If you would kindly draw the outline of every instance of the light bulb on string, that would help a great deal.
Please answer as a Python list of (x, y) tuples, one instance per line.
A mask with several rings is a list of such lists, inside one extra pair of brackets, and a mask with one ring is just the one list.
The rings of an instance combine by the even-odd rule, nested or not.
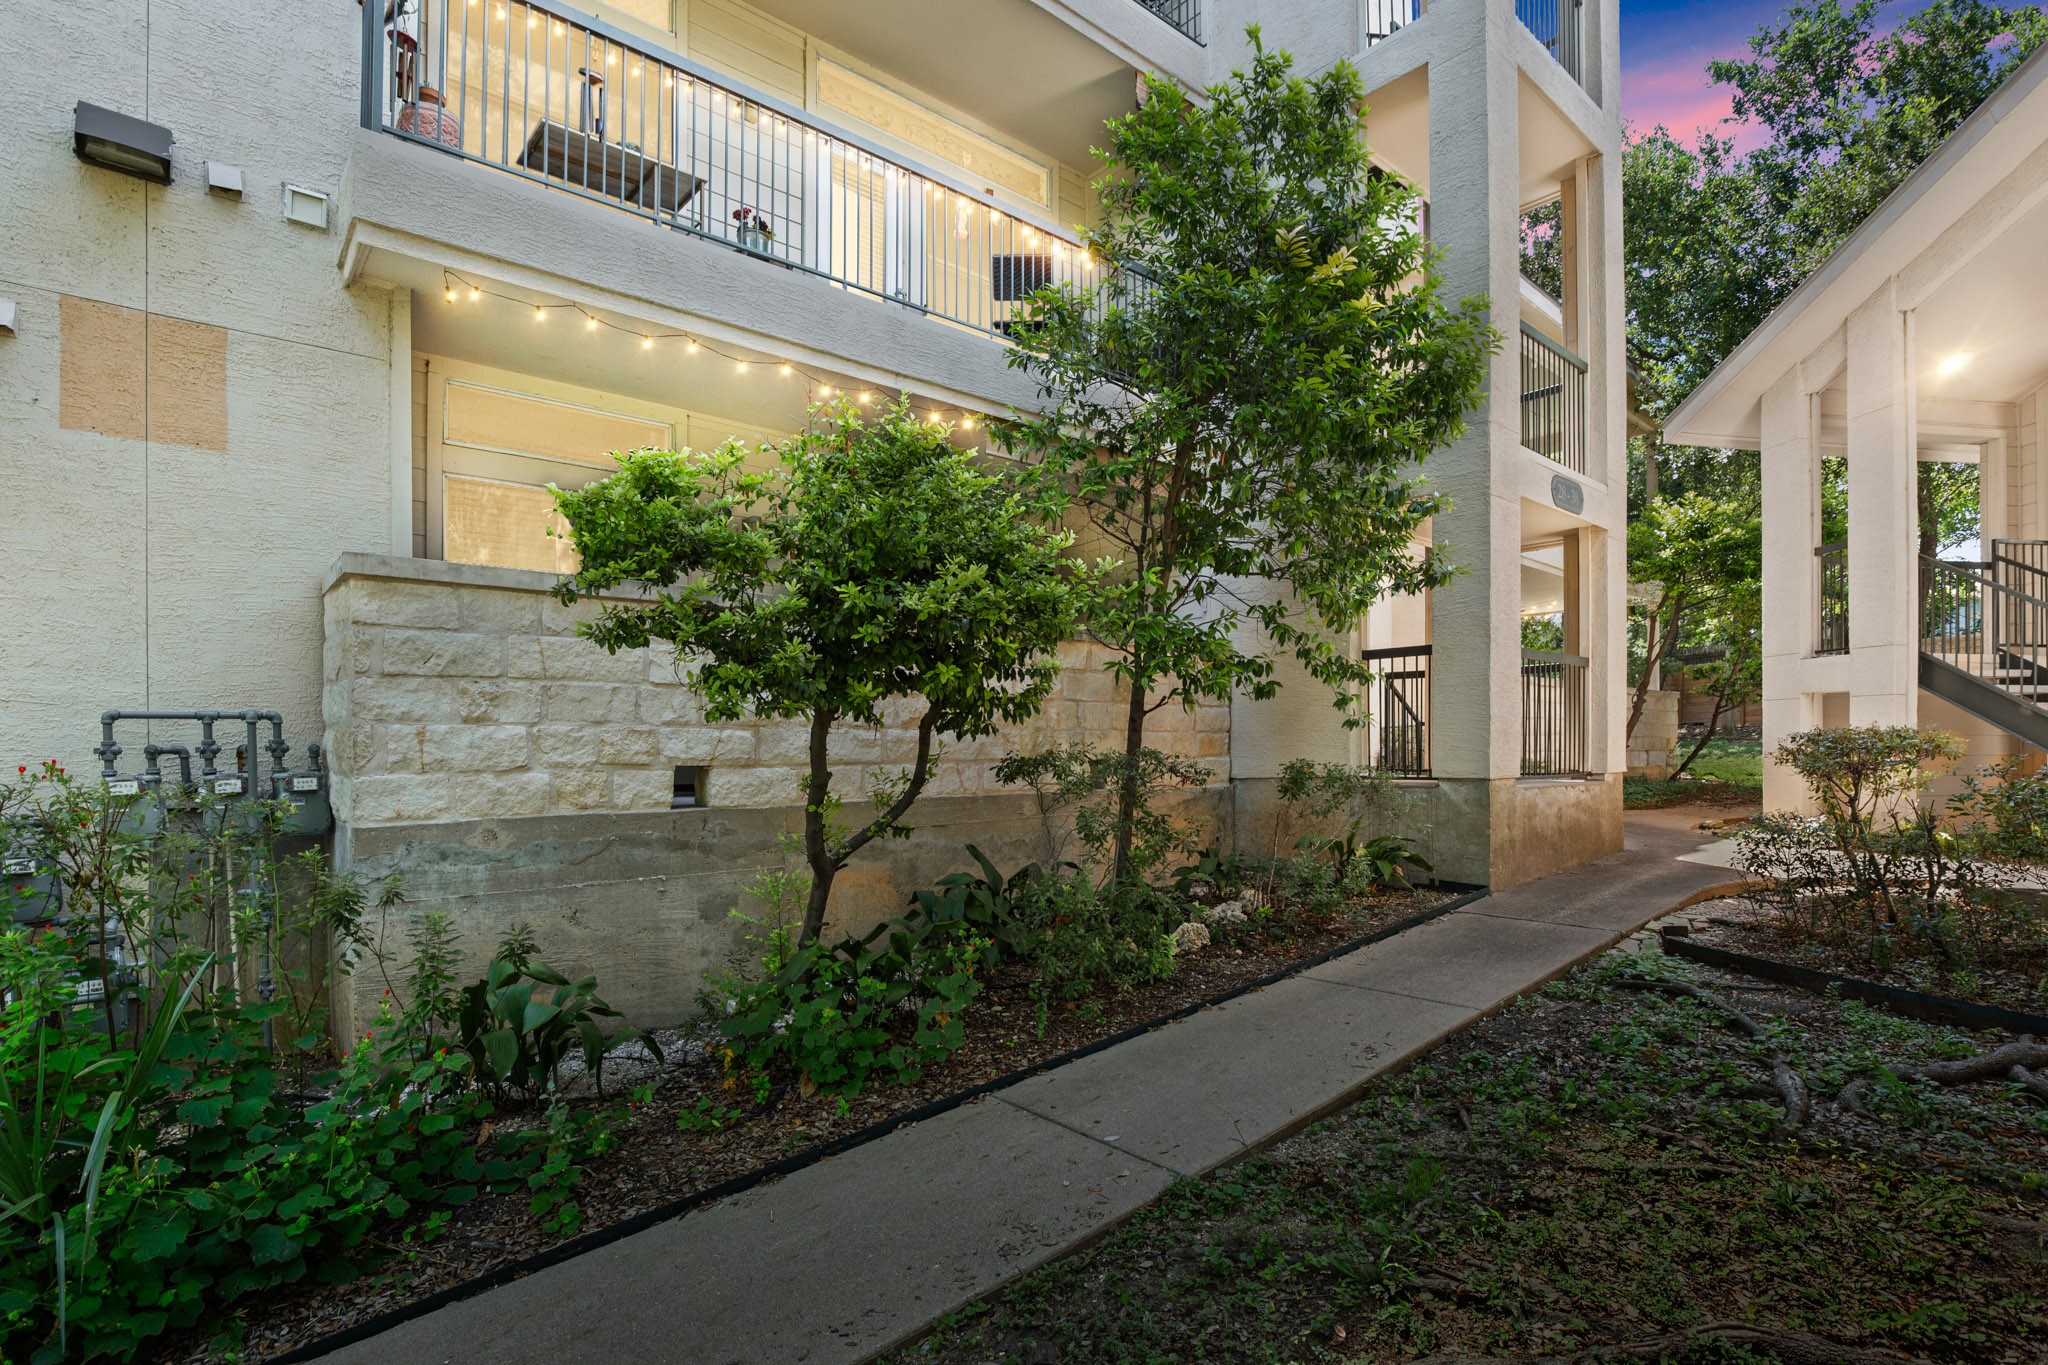
[(472, 285), (470, 289), (470, 298), (473, 302), (480, 300), (482, 296), (482, 292), (479, 287)]
[(858, 402), (863, 405), (869, 404), (873, 396), (869, 391), (864, 391), (859, 395)]
[(454, 286), (451, 284), (446, 287), (445, 295), (446, 301), (452, 304), (456, 301), (456, 292)]
[(780, 364), (780, 373), (786, 377), (793, 373), (793, 367), (787, 362)]
[(534, 313), (534, 318), (537, 323), (545, 321), (546, 311), (544, 307), (536, 305)]
[(694, 354), (699, 348), (699, 343), (693, 338), (688, 340), (686, 347), (686, 352)]
[(586, 315), (586, 331), (594, 331), (598, 326), (598, 319), (592, 316)]
[(745, 373), (748, 369), (748, 362), (745, 360), (740, 360), (736, 362), (736, 370), (740, 373)]
[(654, 343), (654, 338), (650, 336), (642, 336), (642, 350), (651, 349)]

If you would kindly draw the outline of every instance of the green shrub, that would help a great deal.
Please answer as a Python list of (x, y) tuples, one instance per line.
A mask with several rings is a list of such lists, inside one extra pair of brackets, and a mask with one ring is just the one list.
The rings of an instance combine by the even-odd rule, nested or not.
[(1046, 876), (1036, 879), (1018, 904), (1018, 916), (1028, 935), (1027, 959), (1035, 966), (1042, 995), (1069, 1000), (1167, 978), (1174, 970), (1173, 930), (1188, 919), (1189, 905), (1178, 893), (1141, 884), (1097, 887), (1081, 876)]
[[(622, 1017), (596, 994), (595, 976), (575, 980), (531, 959), (535, 949), (529, 932), (520, 926), (500, 945), (483, 978), (463, 988), (454, 1002), (455, 1037), (481, 1085), (496, 1096), (535, 1103), (557, 1083), (561, 1062), (578, 1049), (601, 1094), (604, 1057), (627, 1043), (641, 1043), (660, 1060), (660, 1050), (650, 1037), (633, 1028), (619, 1028), (606, 1035), (597, 1021)], [(545, 999), (537, 995), (541, 987), (549, 988)]]
[(1108, 878), (1120, 829), (1118, 802), (1127, 782), (1134, 792), (1124, 881), (1141, 882), (1170, 858), (1192, 854), (1198, 846), (1194, 830), (1155, 801), (1167, 792), (1200, 787), (1208, 781), (1209, 773), (1198, 761), (1145, 747), (1134, 755), (1098, 750), (1086, 741), (1075, 741), (1032, 754), (1010, 753), (996, 765), (995, 777), (1004, 784), (1029, 787), (1037, 797), (1055, 848), (1059, 841), (1052, 834), (1055, 813), (1072, 810), (1075, 836), (1088, 859)]

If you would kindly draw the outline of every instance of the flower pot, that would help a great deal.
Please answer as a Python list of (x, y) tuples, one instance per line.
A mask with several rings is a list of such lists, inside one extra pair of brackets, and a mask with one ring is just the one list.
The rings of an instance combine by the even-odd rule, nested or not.
[(397, 121), (397, 130), (438, 141), (445, 145), (459, 149), (461, 144), (461, 130), (458, 118), (443, 107), (438, 90), (428, 85), (419, 88), (417, 102), (408, 102), (402, 108)]
[(738, 228), (739, 243), (745, 249), (763, 254), (767, 252), (773, 240), (772, 232), (759, 227), (743, 225)]

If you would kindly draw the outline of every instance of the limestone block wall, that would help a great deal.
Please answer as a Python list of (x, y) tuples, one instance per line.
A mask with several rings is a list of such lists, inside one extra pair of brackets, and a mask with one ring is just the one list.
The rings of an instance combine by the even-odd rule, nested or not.
[[(325, 706), (337, 819), (357, 827), (475, 818), (669, 809), (676, 766), (709, 767), (704, 805), (755, 809), (798, 805), (808, 735), (801, 722), (708, 721), (672, 657), (657, 649), (611, 655), (574, 632), (597, 612), (594, 603), (567, 608), (548, 595), (549, 574), (371, 556), (347, 556), (325, 596), (327, 649)], [(1062, 650), (1062, 684), (1039, 717), (1022, 728), (943, 748), (925, 792), (930, 797), (993, 795), (1004, 790), (992, 771), (1003, 755), (1083, 738), (1105, 746), (1121, 743), (1126, 707), (1099, 646), (1074, 641)], [(890, 724), (879, 730), (847, 729), (834, 737), (835, 786), (851, 800), (866, 792), (870, 772), (908, 765), (914, 753), (916, 701), (891, 707)], [(1229, 778), (1229, 709), (1212, 706), (1155, 713), (1147, 728), (1156, 747), (1207, 762), (1219, 783)]]
[(1674, 764), (1674, 755), (1679, 736), (1680, 691), (1655, 690), (1645, 693), (1643, 710), (1627, 741), (1627, 771), (1630, 776), (1661, 778), (1669, 776)]
[[(799, 828), (806, 729), (796, 722), (708, 722), (670, 657), (647, 650), (613, 656), (573, 634), (593, 607), (564, 608), (547, 594), (552, 575), (409, 559), (345, 555), (325, 591), (325, 711), (337, 822), (336, 861), (365, 877), (403, 876), (408, 904), (384, 923), (388, 949), (402, 956), (407, 928), (429, 910), (446, 910), (473, 966), (515, 922), (532, 926), (550, 962), (598, 975), (606, 997), (638, 1022), (665, 1023), (688, 1017), (705, 974), (746, 950), (743, 922), (731, 918), (762, 873), (794, 864), (782, 841)], [(857, 929), (900, 910), (911, 890), (971, 865), (962, 845), (977, 843), (1007, 872), (1025, 862), (1075, 855), (1061, 816), (993, 778), (1003, 754), (1084, 738), (1106, 746), (1121, 742), (1125, 707), (1099, 647), (1077, 642), (1063, 650), (1064, 673), (1057, 694), (1032, 724), (944, 751), (912, 819), (913, 837), (871, 844), (836, 881), (830, 928)], [(1213, 780), (1175, 799), (1206, 838), (1232, 843), (1229, 707), (1220, 705), (1155, 713), (1149, 728), (1156, 746), (1202, 761)], [(908, 764), (914, 741), (907, 705), (884, 728), (835, 736), (835, 784), (853, 814), (863, 807), (870, 772)], [(670, 810), (675, 767), (709, 767), (703, 807)], [(344, 1027), (373, 1008), (381, 981), (361, 980), (339, 1004)]]

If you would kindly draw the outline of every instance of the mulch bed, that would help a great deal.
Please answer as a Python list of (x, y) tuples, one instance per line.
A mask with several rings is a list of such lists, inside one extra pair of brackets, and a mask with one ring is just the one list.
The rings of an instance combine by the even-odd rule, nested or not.
[(1740, 899), (1710, 901), (1687, 909), (1684, 917), (1693, 924), (1692, 938), (1697, 942), (1801, 966), (1980, 1004), (1988, 1004), (2038, 1014), (2048, 1014), (2048, 945), (2014, 951), (1978, 964), (1969, 974), (1945, 972), (1939, 963), (1923, 958), (1902, 958), (1882, 967), (1846, 946), (1793, 933), (1784, 927), (1777, 914)]
[[(1033, 1066), (1295, 965), (1452, 898), (1451, 891), (1424, 890), (1411, 894), (1381, 893), (1354, 901), (1332, 917), (1283, 912), (1269, 921), (1214, 925), (1210, 947), (1181, 957), (1172, 978), (1065, 1005), (1054, 1001), (1041, 1026), (1029, 967), (1007, 963), (992, 974), (969, 1014), (965, 1045), (910, 1084), (875, 1087), (851, 1098), (800, 1093), (792, 1083), (779, 1083), (763, 1105), (729, 1082), (712, 1045), (715, 1035), (685, 1033), (664, 1048), (669, 1058), (647, 1103), (628, 1106), (625, 1086), (608, 1082), (609, 1099), (577, 1102), (617, 1112), (616, 1147), (590, 1162), (574, 1191), (586, 1230), (601, 1228), (720, 1185), (926, 1105)], [(455, 1210), (444, 1231), (424, 1246), (385, 1242), (392, 1256), (381, 1269), (340, 1285), (295, 1285), (240, 1301), (235, 1309), (243, 1334), (167, 1340), (148, 1360), (185, 1364), (273, 1358), (546, 1250), (561, 1240), (541, 1229), (522, 1192), (487, 1195)], [(678, 1118), (706, 1108), (740, 1113), (717, 1132), (685, 1128)]]

